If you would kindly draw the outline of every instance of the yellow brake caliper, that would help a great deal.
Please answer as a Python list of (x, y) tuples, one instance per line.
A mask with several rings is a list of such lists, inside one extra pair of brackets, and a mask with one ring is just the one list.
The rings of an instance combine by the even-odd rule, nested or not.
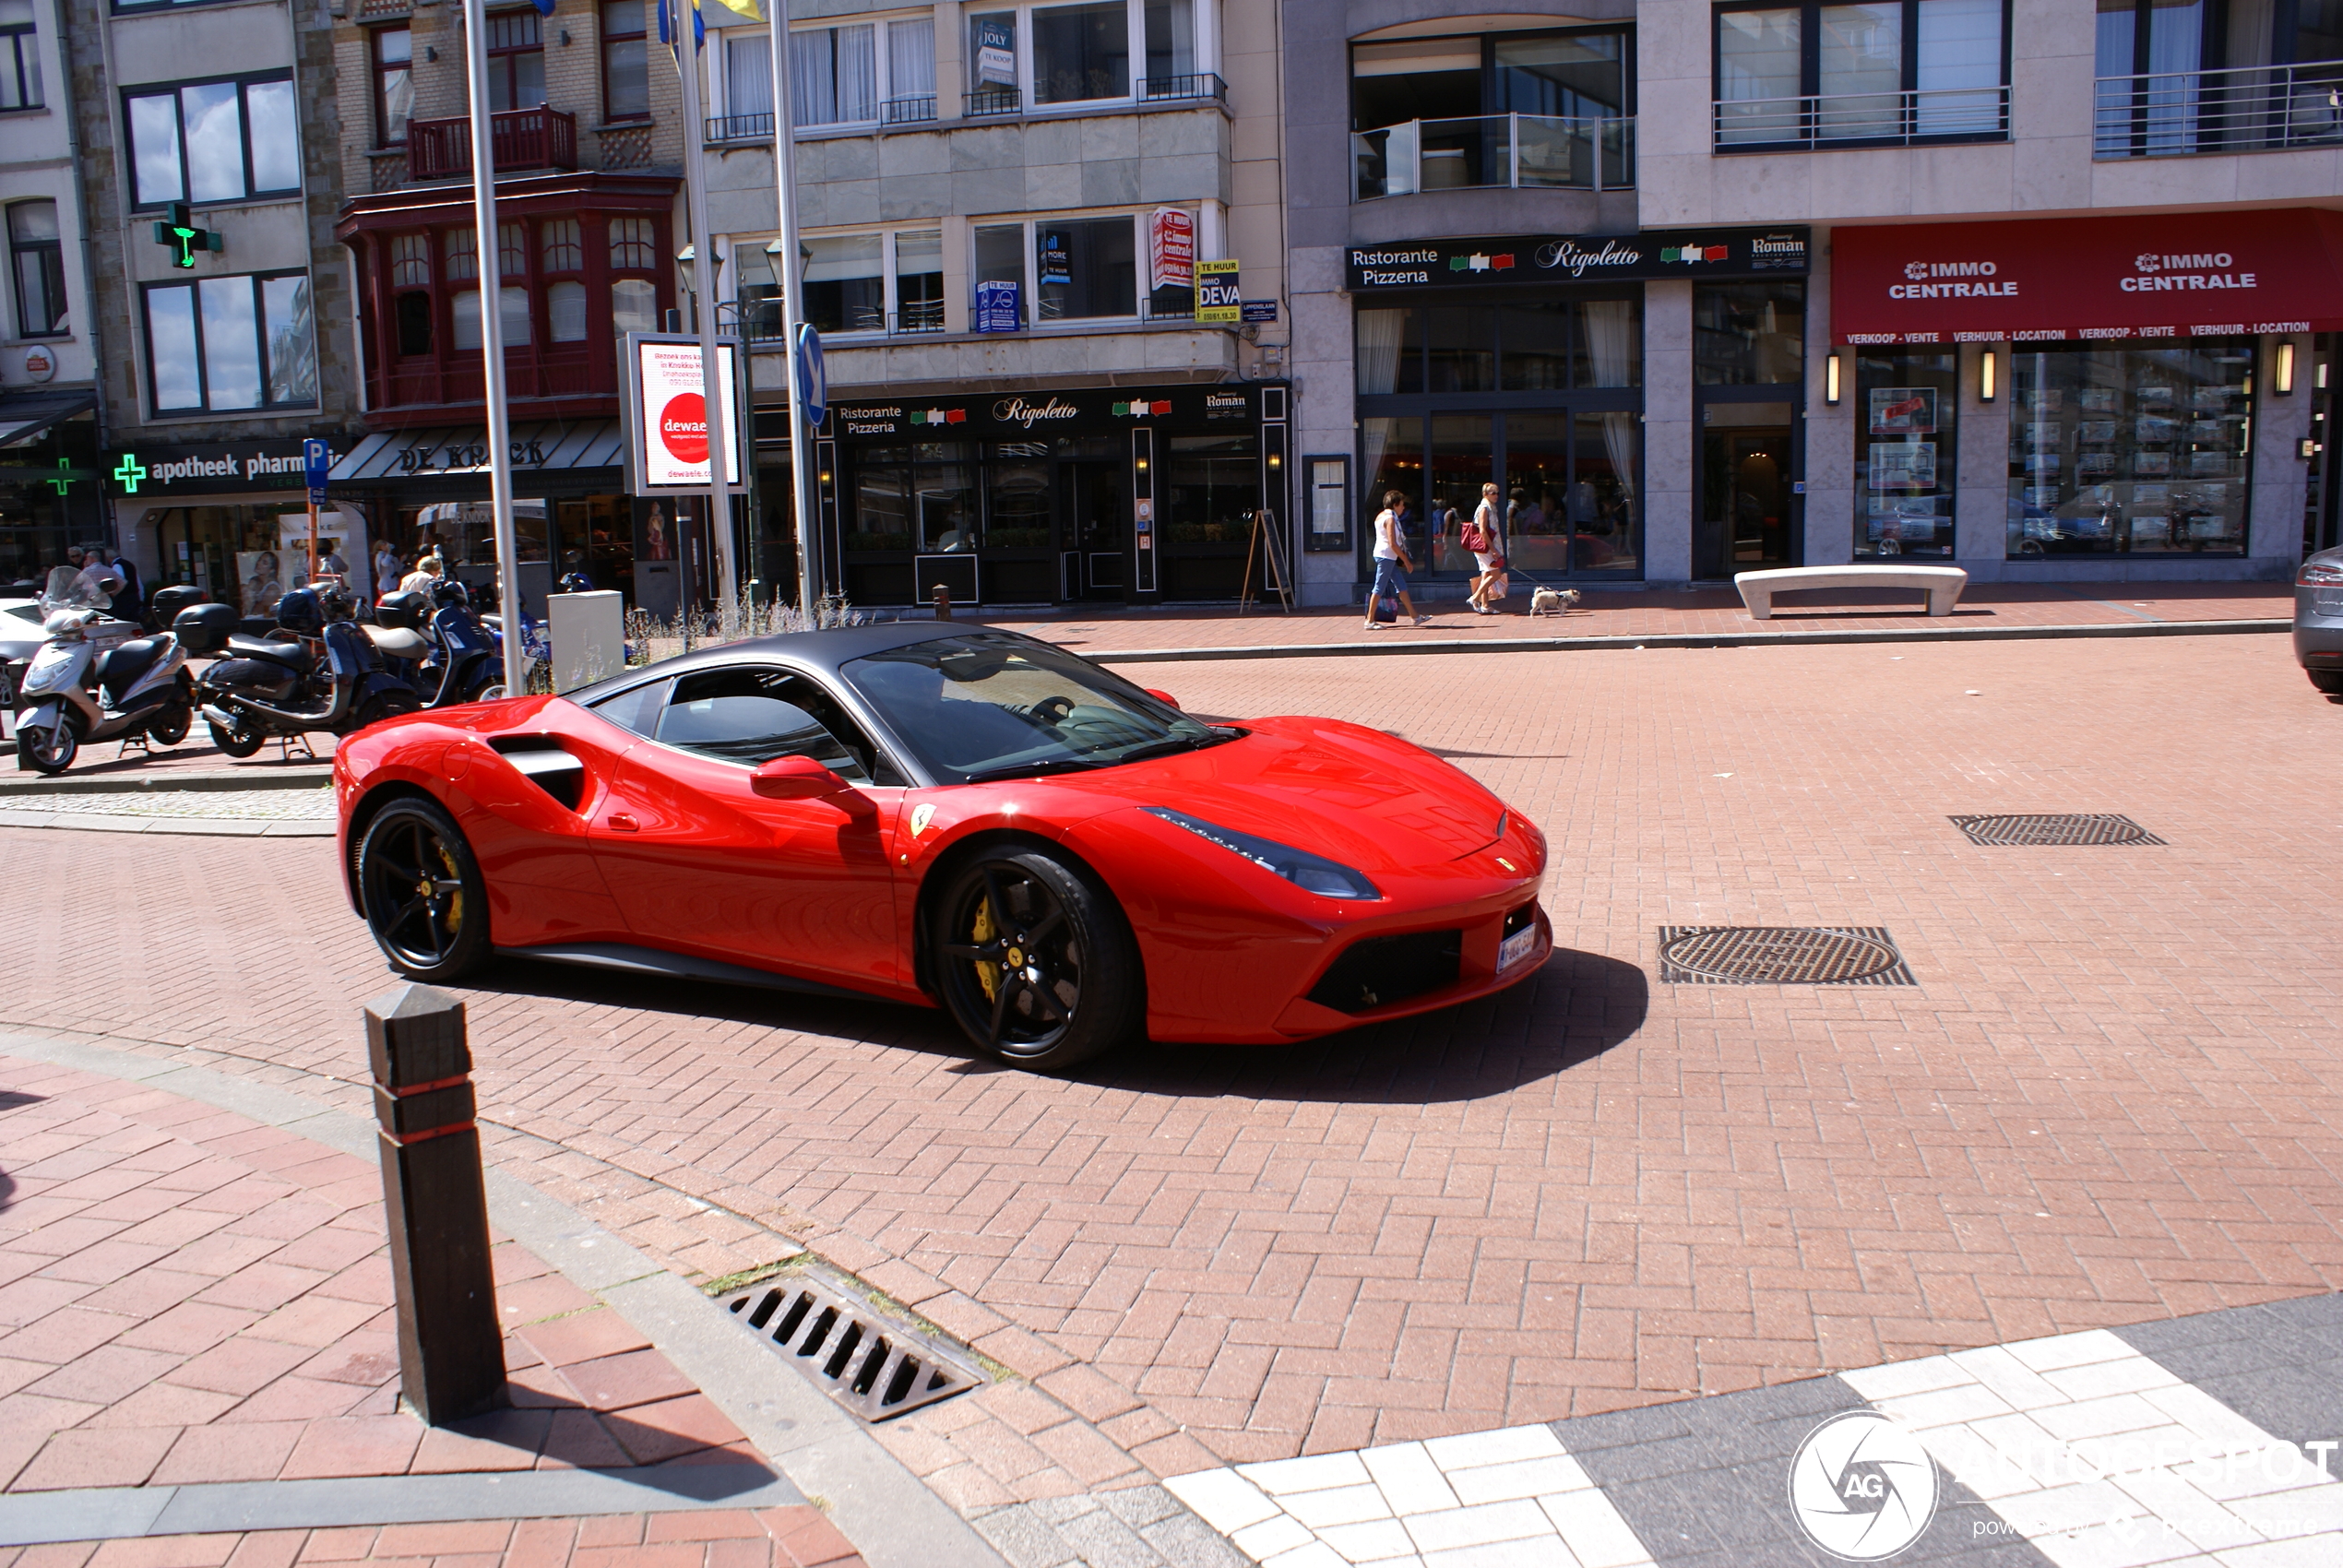
[[(993, 939), (998, 930), (993, 918), (989, 897), (981, 901), (971, 930), (971, 944), (981, 946)], [(979, 959), (974, 965), (979, 980), (988, 1002), (995, 1000), (1001, 970), (998, 963)]]
[(446, 927), (452, 937), (462, 931), (463, 907), (460, 873), (447, 847), (443, 843), (438, 846), (439, 857), (449, 879), (458, 883), (458, 889), (451, 897), (447, 909)]

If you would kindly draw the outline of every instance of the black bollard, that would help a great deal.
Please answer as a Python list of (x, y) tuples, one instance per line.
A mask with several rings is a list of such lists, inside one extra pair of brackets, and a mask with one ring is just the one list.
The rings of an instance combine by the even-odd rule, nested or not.
[(422, 985), (408, 984), (377, 999), (365, 1009), (394, 1284), (403, 1395), (428, 1425), (442, 1425), (491, 1409), (505, 1382), (501, 1333), (495, 1306), (488, 1220), (463, 1004)]

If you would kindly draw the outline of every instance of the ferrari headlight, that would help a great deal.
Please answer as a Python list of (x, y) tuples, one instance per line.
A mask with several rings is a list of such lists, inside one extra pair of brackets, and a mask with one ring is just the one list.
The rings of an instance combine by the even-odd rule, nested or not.
[(1229, 829), (1174, 810), (1142, 807), (1148, 814), (1186, 830), (1255, 863), (1315, 895), (1338, 899), (1379, 899), (1383, 895), (1364, 874), (1333, 861), (1267, 838)]

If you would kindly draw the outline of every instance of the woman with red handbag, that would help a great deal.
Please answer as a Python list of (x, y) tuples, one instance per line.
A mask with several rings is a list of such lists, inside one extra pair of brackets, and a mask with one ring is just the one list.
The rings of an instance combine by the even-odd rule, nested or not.
[(1486, 599), (1499, 580), (1504, 566), (1502, 526), (1498, 504), (1499, 486), (1493, 481), (1483, 484), (1481, 499), (1471, 520), (1462, 529), (1461, 544), (1475, 556), (1478, 572), (1469, 592), (1469, 599), (1475, 614), (1497, 613)]

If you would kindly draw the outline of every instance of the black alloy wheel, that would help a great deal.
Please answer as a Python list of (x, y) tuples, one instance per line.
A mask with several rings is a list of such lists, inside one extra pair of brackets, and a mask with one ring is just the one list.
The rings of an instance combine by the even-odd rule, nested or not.
[(371, 932), (393, 968), (413, 979), (435, 982), (452, 980), (479, 966), (490, 949), (484, 881), (470, 848), (454, 821), (434, 802), (405, 797), (385, 806), (366, 827), (355, 855), (362, 907)]
[(1036, 1068), (1059, 1069), (1139, 1037), (1144, 1020), (1141, 960), (1128, 924), (1111, 895), (1087, 873), (1047, 850), (988, 854), (958, 869), (937, 905), (932, 944), (943, 999), (969, 1039), (1005, 1061)]

